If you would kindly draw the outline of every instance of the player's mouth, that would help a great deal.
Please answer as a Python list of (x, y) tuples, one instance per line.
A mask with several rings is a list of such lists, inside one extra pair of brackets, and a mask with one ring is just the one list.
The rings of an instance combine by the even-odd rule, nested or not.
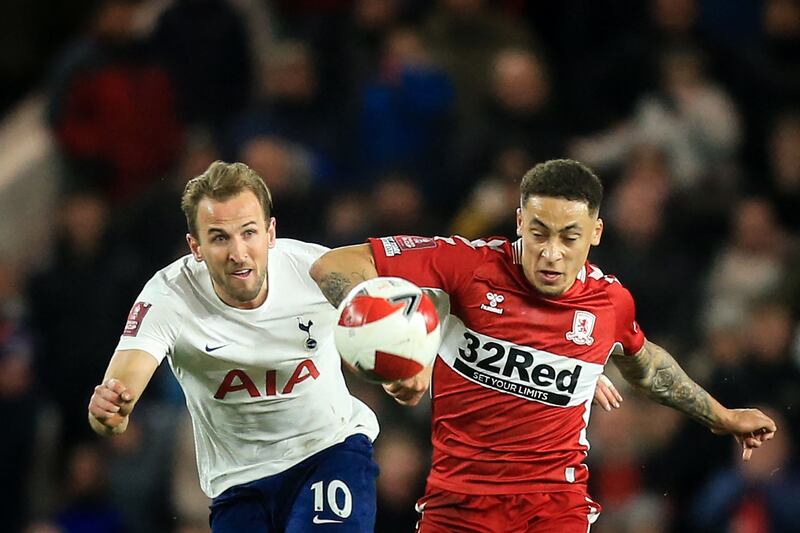
[(240, 279), (245, 280), (249, 278), (252, 273), (252, 269), (237, 269), (239, 270), (231, 271), (230, 275), (238, 279)]
[(538, 270), (536, 273), (538, 278), (545, 284), (553, 284), (559, 281), (562, 275), (562, 273), (556, 271), (548, 270)]

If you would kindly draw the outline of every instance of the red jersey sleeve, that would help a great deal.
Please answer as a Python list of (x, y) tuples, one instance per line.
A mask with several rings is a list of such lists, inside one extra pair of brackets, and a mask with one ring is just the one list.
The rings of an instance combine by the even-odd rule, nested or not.
[(631, 293), (618, 282), (615, 282), (608, 292), (614, 306), (616, 317), (616, 325), (615, 340), (621, 344), (626, 355), (632, 355), (638, 353), (644, 344), (645, 340), (645, 336), (636, 320), (635, 313), (635, 303)]
[(427, 237), (398, 235), (378, 238), (370, 238), (368, 242), (372, 247), (377, 271), (380, 276), (393, 276), (406, 279), (422, 287), (436, 288), (451, 292), (471, 278), (474, 271), (481, 261), (481, 253), (464, 237)]

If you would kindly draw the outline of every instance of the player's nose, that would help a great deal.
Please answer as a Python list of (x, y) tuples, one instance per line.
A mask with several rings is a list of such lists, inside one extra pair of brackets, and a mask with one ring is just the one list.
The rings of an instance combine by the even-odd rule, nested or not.
[(248, 257), (247, 249), (246, 245), (242, 239), (234, 238), (229, 241), (230, 242), (229, 251), (229, 258), (233, 263), (241, 264), (245, 262)]
[(554, 262), (560, 259), (563, 255), (557, 246), (553, 242), (548, 242), (542, 247), (540, 256), (547, 261)]

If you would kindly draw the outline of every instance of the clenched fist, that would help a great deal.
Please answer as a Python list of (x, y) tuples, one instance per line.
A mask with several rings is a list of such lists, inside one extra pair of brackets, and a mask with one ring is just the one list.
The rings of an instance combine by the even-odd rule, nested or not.
[(115, 434), (124, 432), (127, 426), (128, 417), (133, 407), (133, 396), (122, 382), (116, 379), (108, 379), (96, 387), (88, 405), (90, 423), (96, 432), (107, 434)]

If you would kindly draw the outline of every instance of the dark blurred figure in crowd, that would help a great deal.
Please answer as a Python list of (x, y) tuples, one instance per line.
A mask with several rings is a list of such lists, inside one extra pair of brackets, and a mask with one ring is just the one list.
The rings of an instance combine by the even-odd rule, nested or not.
[[(796, 0), (765, 0), (759, 3), (762, 9), (760, 39), (746, 47), (741, 53), (734, 68), (729, 69), (736, 95), (744, 113), (748, 132), (747, 156), (751, 159), (758, 158), (763, 139), (767, 136), (771, 118), (784, 109), (800, 106), (800, 3)], [(758, 176), (754, 176), (754, 182), (758, 181)]]
[(211, 134), (206, 129), (196, 129), (187, 135), (178, 163), (169, 171), (149, 190), (125, 209), (123, 218), (120, 222), (123, 241), (129, 243), (140, 260), (143, 273), (153, 271), (186, 253), (185, 244), (186, 224), (184, 216), (173, 207), (179, 203), (184, 187), (189, 179), (202, 173), (211, 163), (219, 158), (219, 153), (211, 139)]
[(142, 412), (143, 416), (130, 423), (125, 433), (116, 438), (104, 442), (104, 466), (107, 479), (106, 493), (109, 501), (120, 513), (125, 533), (149, 533), (167, 530), (172, 522), (172, 513), (170, 497), (170, 479), (175, 462), (171, 453), (174, 448), (176, 409), (171, 411), (158, 406)]
[(499, 152), (489, 172), (473, 187), (470, 195), (452, 219), (449, 233), (475, 239), (482, 236), (495, 235), (511, 238), (516, 234), (515, 219), (508, 213), (513, 213), (519, 202), (519, 176), (524, 175), (525, 171), (533, 166), (535, 162), (527, 151), (522, 148), (510, 147)]
[(658, 56), (659, 82), (657, 89), (637, 98), (634, 111), (628, 119), (598, 134), (575, 142), (571, 150), (574, 156), (587, 163), (603, 168), (616, 168), (642, 143), (660, 148), (667, 157), (672, 185), (691, 194), (703, 190), (709, 197), (723, 193), (729, 198), (738, 178), (736, 159), (742, 135), (738, 111), (732, 99), (723, 88), (710, 77), (705, 59), (698, 49), (680, 46), (666, 49)]
[(174, 89), (166, 71), (156, 62), (149, 47), (136, 38), (134, 22), (138, 0), (101, 0), (92, 21), (89, 33), (66, 50), (58, 60), (51, 79), (49, 110), (49, 120), (69, 169), (68, 177), (71, 182), (99, 187), (115, 202), (129, 201), (142, 192), (167, 170), (177, 157), (182, 135), (182, 125), (178, 122)]
[(800, 233), (800, 106), (797, 109), (783, 112), (777, 115), (772, 125), (771, 130), (766, 139), (766, 148), (767, 158), (765, 170), (769, 177), (767, 184), (760, 175), (756, 189), (764, 189), (776, 209), (778, 218), (783, 226), (796, 234)]
[(281, 234), (288, 237), (299, 238), (313, 234), (322, 221), (316, 217), (308, 216), (307, 207), (311, 201), (312, 195), (318, 195), (321, 187), (313, 153), (304, 145), (291, 142), (282, 137), (269, 135), (257, 135), (249, 139), (241, 145), (236, 160), (246, 164), (261, 176), (269, 188), (276, 205), (275, 214), (280, 217)]
[(3, 422), (4, 435), (0, 442), (0, 514), (3, 518), (3, 530), (12, 533), (20, 532), (27, 512), (28, 478), (32, 456), (37, 407), (34, 394), (32, 340), (24, 322), (24, 308), (17, 290), (19, 275), (10, 265), (0, 261), (0, 418)]
[(107, 468), (106, 457), (100, 444), (86, 442), (72, 450), (68, 456), (66, 477), (63, 483), (65, 500), (53, 520), (62, 533), (128, 533), (124, 527), (120, 509), (111, 503), (107, 490)]
[(91, 192), (76, 192), (63, 199), (58, 213), (58, 224), (54, 253), (43, 270), (33, 274), (28, 283), (28, 299), (30, 308), (31, 328), (36, 340), (35, 359), (37, 374), (45, 399), (53, 404), (59, 415), (61, 428), (59, 453), (66, 454), (78, 443), (94, 435), (86, 424), (86, 409), (93, 386), (103, 375), (107, 361), (101, 354), (108, 353), (115, 346), (131, 300), (135, 296), (142, 274), (137, 260), (109, 231), (111, 222), (108, 203), (99, 195)]
[(380, 439), (376, 441), (375, 452), (376, 462), (380, 465), (381, 471), (377, 481), (378, 505), (375, 530), (384, 533), (407, 533), (414, 530), (419, 516), (415, 509), (415, 502), (424, 489), (428, 461), (426, 448), (421, 447), (413, 434), (396, 427), (383, 432)]
[(738, 394), (749, 404), (760, 403), (770, 405), (774, 410), (779, 410), (793, 427), (800, 430), (800, 369), (790, 355), (795, 327), (788, 305), (780, 300), (778, 295), (756, 302), (751, 306), (746, 326), (747, 336), (747, 357), (744, 369), (745, 381), (739, 383)]
[(153, 36), (154, 44), (176, 84), (180, 115), (185, 122), (207, 126), (221, 126), (247, 104), (251, 87), (251, 58), (246, 31), (240, 16), (228, 1), (220, 0), (177, 0), (160, 16)]
[(531, 48), (534, 43), (529, 29), (518, 20), (499, 10), (491, 7), (487, 0), (437, 0), (424, 22), (423, 31), (436, 62), (446, 69), (457, 88), (456, 105), (459, 128), (470, 127), (480, 120), (477, 116), (484, 95), (486, 75), (497, 52), (504, 48)]
[(564, 155), (564, 134), (563, 121), (558, 120), (553, 103), (552, 88), (546, 66), (541, 57), (528, 49), (504, 48), (494, 55), (486, 72), (483, 97), (477, 110), (479, 121), (470, 127), (459, 129), (451, 157), (454, 167), (448, 170), (454, 184), (450, 192), (469, 189), (483, 173), (490, 172), (492, 165), (509, 149), (521, 149), (528, 153), (534, 162), (542, 161)]
[(364, 241), (374, 233), (374, 218), (368, 199), (363, 193), (356, 191), (338, 193), (332, 196), (325, 215), (325, 220), (322, 235), (317, 241), (328, 247), (336, 247)]
[(357, 142), (353, 146), (362, 182), (371, 180), (377, 175), (394, 171), (406, 172), (425, 188), (426, 192), (434, 192), (439, 187), (452, 125), (451, 112), (455, 96), (454, 88), (447, 73), (434, 62), (427, 44), (416, 30), (406, 27), (392, 31), (385, 41), (379, 75), (361, 87)]
[(733, 460), (730, 467), (717, 470), (712, 478), (695, 499), (692, 506), (693, 531), (706, 533), (743, 532), (753, 533), (782, 532), (796, 531), (800, 518), (800, 472), (798, 468), (796, 430), (784, 422), (780, 412), (766, 408), (765, 413), (772, 417), (782, 428), (770, 444), (749, 462)]
[(383, 177), (376, 182), (372, 191), (369, 208), (373, 217), (373, 230), (380, 234), (407, 234), (411, 235), (426, 234), (436, 228), (440, 227), (440, 223), (428, 205), (422, 188), (407, 176), (402, 174), (391, 174)]
[(611, 194), (605, 214), (606, 229), (601, 246), (592, 250), (590, 259), (614, 272), (625, 280), (626, 286), (637, 298), (637, 315), (643, 324), (648, 324), (648, 335), (679, 353), (688, 350), (687, 343), (692, 341), (696, 308), (695, 286), (700, 273), (697, 262), (698, 256), (688, 256), (684, 242), (676, 238), (673, 220), (668, 216), (672, 192), (672, 175), (664, 153), (655, 147), (642, 145), (629, 155), (619, 182)]
[[(531, 8), (533, 17), (540, 9), (557, 10), (552, 38), (557, 44), (557, 56), (563, 77), (561, 86), (572, 108), (571, 116), (582, 131), (595, 130), (616, 122), (633, 112), (633, 106), (642, 95), (653, 92), (658, 86), (660, 58), (666, 50), (677, 47), (694, 49), (716, 67), (725, 56), (720, 47), (711, 42), (701, 30), (701, 3), (696, 0), (648, 0), (644, 2), (623, 3), (602, 0), (597, 2), (566, 2), (563, 7)], [(547, 20), (537, 23), (545, 25)]]
[(773, 206), (763, 198), (751, 197), (740, 200), (730, 213), (731, 225), (730, 236), (724, 241), (714, 260), (703, 289), (704, 297), (704, 310), (706, 324), (714, 323), (718, 314), (727, 316), (736, 315), (741, 322), (747, 318), (749, 307), (753, 302), (778, 293), (788, 272), (786, 261), (788, 256), (787, 237), (783, 229), (777, 222)]
[(356, 95), (359, 87), (371, 79), (375, 79), (379, 73), (384, 40), (394, 27), (399, 26), (402, 19), (403, 6), (408, 3), (401, 0), (356, 0), (349, 21), (344, 25), (341, 38), (342, 48), (338, 63), (341, 69), (347, 74), (342, 75), (346, 99)]
[(331, 180), (339, 170), (340, 160), (339, 146), (343, 141), (339, 125), (338, 109), (324, 103), (321, 94), (314, 53), (309, 44), (299, 41), (285, 41), (276, 44), (262, 72), (262, 81), (256, 102), (237, 117), (230, 128), (225, 148), (225, 152), (241, 153), (243, 146), (256, 137), (278, 137), (306, 152), (313, 175), (318, 183)]

